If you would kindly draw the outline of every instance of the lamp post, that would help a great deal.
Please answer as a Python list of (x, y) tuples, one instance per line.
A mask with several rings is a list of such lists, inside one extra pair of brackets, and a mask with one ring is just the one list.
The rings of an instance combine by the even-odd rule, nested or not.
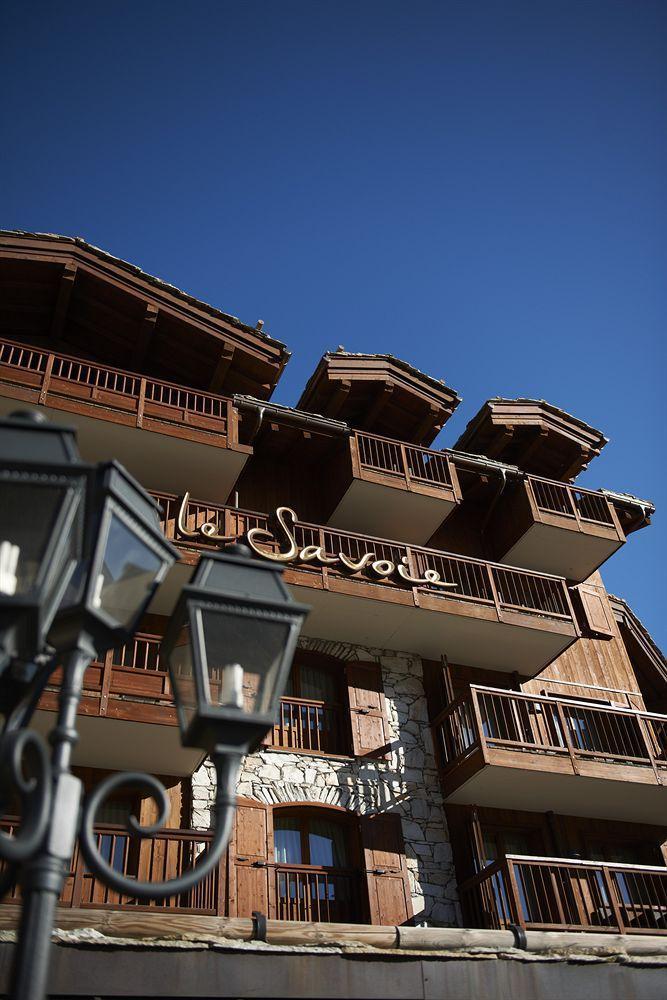
[[(89, 869), (110, 887), (133, 898), (158, 900), (190, 890), (216, 865), (228, 841), (234, 812), (236, 779), (241, 758), (271, 726), (289, 670), (300, 627), (308, 609), (292, 601), (277, 566), (257, 562), (244, 547), (202, 558), (190, 586), (184, 587), (164, 640), (183, 744), (208, 750), (216, 770), (215, 832), (210, 848), (184, 876), (161, 883), (144, 883), (119, 875), (99, 852), (93, 826), (100, 807), (118, 786), (141, 787), (155, 799), (160, 817), (155, 824), (142, 828), (134, 815), (127, 818), (130, 836), (152, 837), (168, 818), (168, 794), (152, 774), (116, 773), (100, 783), (81, 806), (82, 784), (71, 772), (72, 751), (77, 741), (76, 718), (86, 668), (93, 658), (131, 638), (156, 589), (179, 555), (162, 534), (155, 501), (116, 463), (85, 467), (78, 459), (72, 433), (16, 417), (0, 424), (0, 512), (9, 496), (11, 518), (0, 520), (0, 688), (5, 693), (5, 724), (0, 741), (0, 767), (3, 789), (12, 785), (21, 799), (21, 827), (14, 838), (0, 832), (0, 854), (7, 866), (0, 879), (0, 895), (18, 878), (22, 887), (23, 904), (13, 971), (12, 996), (17, 1000), (40, 1000), (45, 994), (50, 942), (57, 902), (77, 837)], [(48, 529), (35, 542), (19, 516), (29, 524), (31, 509), (27, 485), (24, 502), (15, 496), (15, 481), (35, 485), (50, 460), (49, 475), (56, 476), (57, 496), (40, 495)], [(63, 666), (56, 723), (49, 734), (50, 749), (29, 723), (54, 666)], [(58, 441), (60, 464), (55, 471), (54, 442)]]

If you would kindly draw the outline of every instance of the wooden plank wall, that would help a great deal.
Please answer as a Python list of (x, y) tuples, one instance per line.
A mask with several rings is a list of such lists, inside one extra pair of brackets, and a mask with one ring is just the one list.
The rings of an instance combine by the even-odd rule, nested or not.
[[(639, 678), (633, 667), (608, 601), (606, 590), (599, 573), (595, 572), (586, 582), (586, 587), (594, 587), (600, 594), (608, 610), (608, 617), (612, 625), (613, 637), (608, 639), (600, 638), (581, 638), (535, 678), (522, 684), (524, 692), (539, 694), (545, 692), (583, 698), (599, 697), (641, 709), (645, 709)], [(595, 687), (616, 689), (627, 694), (600, 691), (596, 694)], [(571, 685), (576, 681), (583, 682), (582, 687)], [(571, 684), (558, 684), (561, 680)]]

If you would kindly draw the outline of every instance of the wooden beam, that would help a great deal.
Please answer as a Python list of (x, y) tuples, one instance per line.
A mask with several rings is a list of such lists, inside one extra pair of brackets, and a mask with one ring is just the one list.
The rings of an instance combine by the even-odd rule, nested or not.
[(151, 303), (146, 303), (146, 309), (140, 327), (132, 357), (131, 363), (133, 368), (138, 369), (142, 369), (144, 365), (155, 329), (159, 311), (158, 307)]
[(55, 308), (53, 315), (50, 332), (50, 336), (51, 340), (56, 341), (60, 340), (67, 314), (77, 271), (77, 265), (71, 262), (64, 266), (60, 279)]
[(429, 443), (435, 438), (444, 424), (438, 422), (442, 413), (441, 409), (433, 404), (429, 404), (428, 410), (422, 419), (416, 426), (412, 434), (411, 439), (413, 443), (421, 445), (426, 437), (430, 433)]
[(485, 457), (494, 458), (512, 441), (514, 434), (514, 426), (510, 425), (499, 429), (498, 433), (492, 438), (489, 444), (484, 450)]
[(590, 451), (582, 446), (580, 447), (577, 455), (563, 473), (561, 477), (563, 481), (567, 482), (572, 480), (582, 471), (586, 469), (588, 461), (593, 457)]
[(332, 419), (336, 418), (347, 398), (350, 392), (352, 384), (350, 380), (339, 380), (334, 391), (329, 404), (325, 407), (327, 416)]
[(225, 344), (222, 349), (217, 363), (210, 380), (209, 387), (209, 392), (219, 393), (222, 389), (226, 377), (235, 355), (235, 348), (233, 345)]
[(365, 418), (364, 423), (365, 429), (371, 430), (394, 391), (394, 382), (385, 381), (381, 385), (369, 410)]
[(548, 437), (548, 429), (544, 427), (538, 427), (533, 429), (532, 433), (527, 435), (526, 446), (524, 450), (514, 457), (515, 463), (524, 469), (527, 464), (541, 445), (545, 444)]

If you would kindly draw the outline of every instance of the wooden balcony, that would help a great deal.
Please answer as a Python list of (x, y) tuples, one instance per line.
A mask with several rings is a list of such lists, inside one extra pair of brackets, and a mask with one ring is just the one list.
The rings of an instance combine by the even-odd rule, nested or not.
[(350, 753), (350, 739), (346, 741), (343, 729), (342, 706), (304, 698), (284, 697), (280, 703), (278, 722), (268, 736), (267, 743), (273, 747), (326, 754), (334, 754)]
[(462, 500), (456, 469), (448, 454), (356, 430), (347, 440), (347, 447), (340, 460), (333, 479), (333, 487), (341, 497), (327, 522), (334, 527), (359, 531), (371, 531), (382, 536), (416, 544), (424, 544)]
[[(120, 873), (129, 877), (154, 882), (177, 877), (190, 869), (202, 852), (207, 849), (212, 839), (212, 833), (188, 830), (166, 829), (139, 843), (129, 837), (124, 827), (116, 825), (98, 825), (96, 829), (98, 849), (104, 858)], [(59, 903), (63, 907), (101, 909), (130, 909), (134, 911), (173, 912), (207, 915), (226, 915), (224, 861), (190, 891), (161, 902), (139, 901), (110, 889), (88, 870), (77, 843)], [(4, 903), (17, 903), (20, 899), (20, 889), (15, 887), (2, 899)], [(13, 833), (17, 820), (1, 820), (0, 828)]]
[(204, 488), (225, 500), (252, 449), (238, 443), (238, 415), (231, 399), (57, 353), (40, 350), (0, 339), (0, 413), (7, 414), (23, 404), (43, 406), (52, 420), (76, 426), (81, 454), (93, 462), (117, 457), (144, 485), (180, 490)]
[[(358, 921), (361, 905), (361, 879), (359, 871), (312, 866), (271, 864), (277, 919), (321, 922)], [(166, 912), (212, 916), (228, 916), (230, 907), (226, 874), (227, 856), (198, 884), (189, 891), (160, 902), (139, 900), (110, 889), (88, 869), (77, 844), (59, 901), (59, 906), (71, 908), (129, 910), (136, 912)], [(212, 833), (191, 830), (165, 829), (140, 843), (129, 837), (123, 826), (105, 824), (96, 826), (98, 851), (116, 871), (132, 879), (155, 882), (176, 878), (191, 868), (203, 851), (207, 850), (212, 840)], [(4, 904), (20, 903), (20, 888), (15, 886), (1, 899)], [(13, 834), (19, 824), (16, 819), (2, 819), (0, 829)]]
[(286, 920), (328, 922), (354, 922), (359, 919), (360, 905), (360, 877), (357, 871), (301, 865), (277, 865), (275, 867), (275, 883), (277, 919)]
[[(202, 752), (182, 747), (167, 669), (159, 654), (160, 636), (139, 633), (125, 646), (107, 652), (103, 660), (91, 663), (84, 677), (84, 693), (80, 703), (78, 724), (80, 740), (75, 750), (74, 763), (84, 766), (111, 769), (138, 769), (177, 775), (190, 775), (201, 760)], [(61, 677), (57, 670), (40, 702), (35, 719), (35, 727), (46, 733), (51, 728), (57, 706), (57, 691)]]
[(529, 930), (553, 931), (558, 930), (619, 933), (624, 934), (667, 934), (667, 868), (509, 855), (485, 868), (478, 874), (460, 885), (459, 889), (466, 926), (501, 929), (513, 924)]
[(667, 813), (667, 716), (611, 707), (590, 702), (538, 696), (483, 687), (472, 687), (469, 694), (454, 701), (433, 721), (434, 739), (439, 753), (443, 790), (448, 802), (509, 809), (550, 810), (571, 815), (662, 824)]
[(493, 553), (501, 562), (560, 575), (577, 582), (585, 580), (625, 542), (626, 537), (613, 504), (604, 493), (581, 489), (560, 482), (529, 476), (522, 480), (514, 482), (498, 504), (489, 527), (489, 536), (492, 541)]
[[(334, 636), (342, 641), (416, 652), (433, 659), (445, 652), (454, 662), (534, 675), (566, 649), (579, 635), (567, 587), (561, 578), (538, 574), (443, 552), (297, 521), (292, 530), (294, 555), (285, 565), (286, 579), (296, 597), (312, 607), (304, 632), (317, 637)], [(154, 494), (162, 507), (164, 533), (182, 549), (184, 562), (195, 563), (200, 552), (219, 546), (210, 536), (242, 536), (253, 527), (268, 532), (272, 520), (265, 514), (163, 494)], [(285, 531), (276, 527), (261, 546), (268, 552), (285, 551), (288, 543)], [(347, 567), (365, 563), (358, 571)]]

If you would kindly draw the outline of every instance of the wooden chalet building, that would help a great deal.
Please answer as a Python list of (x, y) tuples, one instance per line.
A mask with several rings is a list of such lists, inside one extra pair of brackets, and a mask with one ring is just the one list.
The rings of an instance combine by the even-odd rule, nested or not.
[[(485, 403), (452, 449), (433, 448), (434, 440), (461, 400), (453, 388), (395, 357), (337, 351), (323, 355), (294, 409), (270, 401), (290, 352), (258, 326), (249, 326), (83, 241), (49, 234), (0, 233), (0, 410), (40, 406), (52, 420), (75, 426), (85, 459), (118, 458), (160, 501), (165, 534), (182, 552), (134, 641), (88, 668), (75, 764), (90, 784), (105, 770), (136, 768), (160, 774), (171, 790), (170, 828), (132, 848), (122, 822), (131, 808), (148, 821), (153, 804), (122, 797), (111, 803), (98, 835), (105, 855), (128, 875), (159, 880), (184, 870), (209, 841), (213, 782), (208, 762), (180, 745), (168, 677), (159, 652), (164, 623), (201, 553), (220, 545), (217, 536), (243, 535), (264, 557), (287, 553), (286, 580), (297, 598), (312, 606), (274, 730), (242, 769), (234, 837), (219, 869), (191, 894), (148, 908), (103, 887), (75, 855), (62, 901), (62, 907), (246, 918), (256, 911), (279, 920), (405, 925), (667, 934), (667, 664), (631, 606), (606, 592), (599, 570), (635, 531), (647, 529), (654, 507), (622, 491), (581, 489), (575, 479), (607, 443), (601, 432), (544, 400), (495, 398)], [(51, 726), (54, 692), (43, 698), (36, 725)]]

